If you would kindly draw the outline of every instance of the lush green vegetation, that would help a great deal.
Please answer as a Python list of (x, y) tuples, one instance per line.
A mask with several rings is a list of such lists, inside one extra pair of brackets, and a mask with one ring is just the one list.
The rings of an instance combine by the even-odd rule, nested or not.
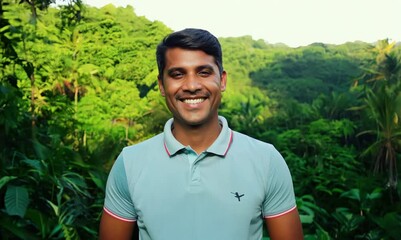
[[(136, 16), (133, 7), (119, 8), (109, 5), (100, 9), (84, 6), (77, 0), (59, 8), (48, 7), (52, 0), (32, 1), (2, 0), (0, 4), (0, 196), (0, 239), (95, 239), (103, 202), (105, 183), (109, 169), (121, 148), (148, 138), (160, 132), (169, 114), (157, 89), (156, 80), (157, 72), (154, 53), (157, 43), (171, 30), (162, 23)], [(273, 45), (246, 36), (238, 38), (221, 38), (225, 67), (229, 75), (228, 90), (224, 93), (221, 114), (225, 116), (233, 129), (274, 144), (285, 157), (292, 173), (306, 239), (397, 239), (401, 234), (401, 186), (397, 184), (401, 153), (401, 95), (401, 47), (384, 39), (374, 44), (359, 42), (336, 45), (317, 43), (306, 47), (290, 48), (283, 45)]]

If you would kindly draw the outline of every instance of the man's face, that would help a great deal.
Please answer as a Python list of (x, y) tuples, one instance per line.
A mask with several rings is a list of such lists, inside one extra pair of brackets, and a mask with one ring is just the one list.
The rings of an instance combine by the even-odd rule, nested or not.
[(178, 48), (167, 49), (165, 57), (166, 63), (162, 78), (158, 80), (159, 88), (162, 94), (166, 99), (167, 105), (172, 113), (176, 123), (188, 126), (195, 126), (209, 123), (215, 119), (217, 120), (217, 112), (221, 99), (221, 92), (225, 90), (226, 84), (226, 73), (224, 72), (220, 75), (218, 67), (215, 62), (214, 57), (199, 50), (189, 50)]

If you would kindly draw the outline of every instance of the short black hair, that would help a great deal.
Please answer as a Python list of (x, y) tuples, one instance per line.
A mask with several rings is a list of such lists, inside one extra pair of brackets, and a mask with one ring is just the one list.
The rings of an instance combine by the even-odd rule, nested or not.
[(201, 29), (189, 28), (180, 31), (174, 32), (166, 36), (162, 41), (157, 47), (156, 54), (159, 76), (158, 76), (161, 80), (163, 76), (163, 71), (165, 67), (166, 63), (165, 55), (168, 48), (179, 48), (191, 50), (200, 50), (204, 52), (209, 55), (213, 56), (217, 65), (219, 69), (221, 75), (223, 71), (223, 66), (222, 53), (221, 46), (217, 38), (209, 32), (205, 30)]

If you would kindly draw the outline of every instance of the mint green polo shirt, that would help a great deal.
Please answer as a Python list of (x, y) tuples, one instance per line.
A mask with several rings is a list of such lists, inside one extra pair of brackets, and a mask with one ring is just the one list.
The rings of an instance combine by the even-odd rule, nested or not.
[(262, 239), (264, 218), (276, 217), (287, 213), (295, 209), (295, 200), (291, 176), (288, 168), (284, 160), (277, 150), (271, 145), (234, 131), (229, 128), (225, 118), (218, 117), (222, 126), (222, 130), (215, 142), (205, 151), (198, 155), (188, 146), (184, 146), (173, 137), (171, 130), (172, 118), (165, 125), (164, 132), (141, 143), (124, 148), (114, 164), (107, 181), (106, 194), (104, 210), (111, 215), (123, 221), (137, 221), (140, 233), (140, 239), (145, 240), (257, 240)]

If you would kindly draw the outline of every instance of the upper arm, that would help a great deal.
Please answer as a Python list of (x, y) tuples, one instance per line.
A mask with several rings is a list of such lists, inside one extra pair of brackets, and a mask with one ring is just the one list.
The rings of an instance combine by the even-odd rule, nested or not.
[(119, 239), (119, 240), (132, 239), (133, 234), (137, 237), (138, 234), (136, 221), (124, 221), (116, 218), (111, 215), (105, 211), (103, 211), (103, 212), (100, 223), (99, 238), (101, 240), (110, 240)]
[(103, 211), (100, 224), (99, 234), (99, 238), (104, 240), (113, 239), (131, 239), (133, 235), (133, 230), (135, 233), (133, 239), (138, 239), (135, 208), (131, 196), (129, 186), (122, 154), (120, 154), (113, 166), (111, 170), (107, 181), (105, 198)]
[(262, 213), (264, 217), (277, 217), (284, 214), (296, 207), (296, 202), (291, 175), (287, 165), (284, 159), (278, 151), (274, 148), (272, 148), (270, 154), (269, 153), (270, 159), (268, 163), (268, 167), (265, 174), (266, 176), (265, 184), (266, 188), (265, 192), (265, 196), (262, 207)]
[(292, 181), (291, 175), (287, 165), (284, 159), (275, 148), (271, 153), (271, 160), (269, 163), (269, 168), (267, 173), (267, 189), (265, 199), (263, 206), (263, 213), (269, 234), (272, 240), (294, 240), (303, 239), (302, 225), (300, 219), (298, 211), (296, 207), (296, 203)]
[(129, 221), (135, 221), (137, 217), (135, 208), (131, 193), (133, 187), (128, 184), (129, 180), (128, 180), (123, 159), (123, 154), (120, 154), (113, 166), (108, 177), (106, 187), (105, 193), (104, 208), (108, 213), (112, 215), (119, 219)]
[(297, 209), (295, 209), (285, 214), (276, 217), (266, 218), (265, 219), (270, 238), (273, 240), (303, 240), (303, 235), (302, 226)]

